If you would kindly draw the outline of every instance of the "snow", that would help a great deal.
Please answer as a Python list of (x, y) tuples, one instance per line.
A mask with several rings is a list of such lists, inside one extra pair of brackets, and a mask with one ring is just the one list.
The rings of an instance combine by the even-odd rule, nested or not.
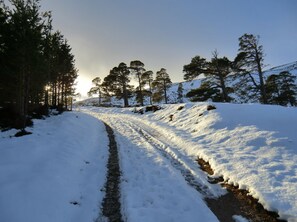
[[(104, 193), (100, 191), (105, 184), (108, 140), (102, 120), (113, 128), (119, 151), (121, 174), (120, 190), (121, 194), (122, 211), (125, 221), (193, 221), (194, 217), (204, 221), (219, 221), (202, 200), (205, 195), (214, 197), (225, 194), (221, 186), (208, 183), (207, 175), (200, 170), (196, 162), (198, 156), (210, 163), (214, 171), (214, 177), (221, 176), (229, 183), (245, 189), (262, 203), (266, 209), (278, 212), (281, 218), (292, 222), (297, 221), (297, 145), (297, 108), (254, 104), (186, 103), (180, 104), (162, 105), (163, 109), (154, 113), (150, 112), (141, 115), (132, 112), (134, 108), (114, 108), (80, 107), (74, 112), (34, 121), (33, 134), (18, 138), (12, 137), (14, 130), (0, 133), (0, 210), (0, 221), (93, 221), (100, 216), (100, 208)], [(233, 215), (235, 221), (249, 221), (239, 215)], [(210, 104), (218, 109), (207, 111), (206, 108)], [(76, 205), (69, 203), (76, 201), (80, 204)], [(174, 115), (171, 122), (169, 115)]]
[[(203, 221), (218, 221), (203, 201), (201, 195), (193, 188), (188, 185), (181, 173), (181, 165), (177, 170), (171, 163), (173, 160), (166, 156), (165, 153), (161, 153), (156, 147), (164, 147), (167, 145), (160, 141), (147, 141), (153, 139), (144, 131), (135, 124), (120, 117), (115, 116), (103, 115), (101, 112), (97, 113), (85, 111), (105, 121), (114, 128), (117, 142), (119, 149), (121, 163), (122, 179), (121, 192), (122, 196), (123, 214), (127, 221), (132, 222), (144, 221), (148, 222), (153, 221), (191, 221), (195, 218), (203, 218)], [(206, 183), (206, 175), (199, 175), (204, 178), (204, 183)], [(196, 163), (196, 170), (198, 173), (198, 168)]]
[(236, 222), (249, 222), (249, 220), (246, 220), (248, 219), (241, 217), (243, 216), (238, 215), (234, 215), (233, 218), (235, 221)]
[[(139, 127), (158, 137), (162, 141), (166, 140), (174, 155), (193, 170), (197, 156), (201, 157), (210, 163), (215, 172), (214, 177), (223, 176), (226, 181), (249, 191), (249, 193), (260, 201), (266, 209), (278, 212), (281, 218), (291, 221), (297, 221), (297, 203), (296, 199), (297, 193), (297, 149), (296, 145), (297, 139), (297, 108), (252, 104), (239, 105), (235, 104), (225, 104), (215, 103), (216, 110), (207, 111), (206, 108), (209, 103), (188, 103), (184, 104), (164, 105), (164, 109), (156, 112), (142, 115), (132, 113), (133, 108), (129, 109), (110, 109), (94, 108), (84, 110), (88, 112), (98, 113), (107, 121), (114, 121), (115, 128), (119, 122), (127, 121), (134, 124), (134, 132)], [(144, 143), (139, 141), (137, 147), (144, 147)], [(182, 110), (178, 111), (179, 106), (185, 106)], [(170, 121), (169, 115), (173, 115), (173, 121)], [(164, 146), (164, 150), (168, 149), (168, 146)], [(196, 177), (202, 178), (201, 174)], [(119, 133), (125, 135), (124, 131)], [(214, 196), (216, 192), (211, 192)]]
[[(52, 117), (45, 120), (34, 120), (34, 128), (28, 130), (34, 134), (16, 138), (10, 136), (14, 134), (15, 130), (0, 133), (0, 206), (1, 212), (0, 217), (0, 221), (7, 221), (11, 222), (28, 221), (32, 222), (37, 221), (49, 222), (92, 221), (98, 217), (100, 212), (100, 203), (104, 194), (99, 190), (104, 187), (108, 152), (107, 147), (108, 142), (104, 125), (94, 118), (84, 114), (75, 112)], [(76, 205), (71, 203), (79, 203)]]

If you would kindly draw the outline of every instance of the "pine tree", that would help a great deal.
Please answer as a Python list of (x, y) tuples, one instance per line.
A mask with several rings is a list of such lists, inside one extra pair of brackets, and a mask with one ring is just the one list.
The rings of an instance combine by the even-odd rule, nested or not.
[(221, 102), (230, 102), (231, 100), (230, 96), (228, 95), (231, 91), (230, 87), (227, 87), (227, 82), (230, 75), (232, 71), (231, 61), (226, 57), (220, 58), (218, 57), (218, 53), (219, 52), (215, 51), (213, 53), (213, 57), (210, 62), (209, 62), (205, 71), (206, 75), (207, 81), (211, 82), (213, 86), (214, 87), (220, 90), (221, 94)]
[(183, 70), (183, 72), (185, 72), (184, 76), (184, 80), (189, 81), (193, 80), (194, 79), (200, 75), (204, 73), (207, 65), (206, 59), (199, 56), (195, 56), (194, 59), (193, 57), (190, 64), (184, 65)]
[(296, 100), (297, 102), (297, 93), (296, 78), (297, 77), (286, 71), (284, 72), (279, 73), (281, 74), (275, 75), (275, 74), (268, 76), (266, 83), (266, 87), (268, 102), (272, 104), (276, 104), (286, 106), (288, 105), (295, 106), (297, 105)]
[[(24, 129), (35, 109), (39, 109), (43, 102), (47, 106), (49, 100), (49, 94), (60, 92), (60, 96), (59, 100), (67, 106), (69, 100), (68, 97), (74, 93), (74, 82), (77, 75), (77, 71), (74, 66), (74, 58), (71, 53), (71, 49), (66, 40), (61, 38), (54, 42), (53, 40), (55, 36), (52, 33), (51, 16), (51, 12), (40, 12), (40, 0), (10, 0), (11, 8), (7, 7), (4, 2), (0, 0), (0, 73), (0, 106), (8, 110), (11, 114), (10, 118), (16, 122), (8, 125)], [(50, 89), (53, 84), (55, 86), (55, 90), (50, 91)], [(0, 120), (1, 125), (3, 120)]]
[(189, 97), (192, 102), (202, 101), (206, 101), (210, 99), (214, 102), (218, 102), (221, 101), (221, 93), (219, 89), (215, 87), (213, 87), (212, 83), (208, 81), (203, 81), (199, 88), (190, 90), (186, 95), (186, 97)]
[(88, 93), (88, 96), (91, 96), (95, 94), (98, 94), (98, 100), (99, 98), (98, 104), (100, 107), (102, 98), (101, 85), (101, 78), (99, 77), (97, 77), (92, 80), (93, 85), (96, 85), (90, 89)]
[(17, 63), (19, 67), (14, 67), (14, 72), (17, 77), (17, 90), (18, 94), (17, 103), (17, 112), (19, 117), (16, 124), (20, 128), (24, 129), (26, 124), (29, 105), (30, 97), (30, 92), (38, 93), (41, 89), (41, 87), (45, 81), (44, 76), (40, 74), (42, 70), (42, 58), (41, 48), (42, 40), (43, 20), (38, 8), (40, 8), (38, 0), (27, 1), (23, 0), (10, 0), (15, 9), (10, 12), (10, 20), (12, 27), (11, 34), (14, 36), (13, 41), (9, 50), (12, 50), (14, 54), (13, 62)]
[[(216, 95), (215, 97), (216, 101), (225, 102), (230, 102), (231, 98), (229, 95), (232, 91), (231, 87), (228, 87), (227, 83), (232, 72), (232, 64), (227, 57), (218, 58), (218, 53), (216, 50), (213, 52), (213, 56), (210, 62), (203, 58), (199, 56), (195, 56), (192, 60), (190, 64), (184, 66), (184, 72), (186, 72), (183, 79), (191, 80), (200, 75), (204, 75), (206, 79), (207, 83), (202, 86), (201, 90), (194, 91), (190, 94), (193, 96), (194, 92), (201, 93), (201, 91), (205, 91), (206, 86), (213, 88), (208, 90), (214, 92), (221, 92), (220, 100)], [(213, 93), (205, 93), (213, 98), (214, 98)]]
[(148, 89), (147, 93), (150, 99), (150, 103), (152, 106), (152, 88), (153, 76), (153, 72), (151, 71), (147, 71), (143, 73), (142, 78), (142, 85), (144, 86), (148, 85), (149, 88)]
[(184, 88), (183, 90), (183, 84), (181, 83), (178, 84), (177, 95), (177, 99), (179, 103), (183, 103), (183, 92)]
[(130, 62), (130, 66), (129, 68), (136, 77), (138, 81), (138, 89), (137, 91), (138, 97), (140, 101), (141, 106), (145, 105), (144, 104), (143, 97), (143, 85), (142, 76), (145, 71), (144, 66), (144, 65), (141, 61), (137, 60)]
[(129, 85), (130, 79), (130, 72), (126, 64), (122, 62), (123, 63), (120, 63), (118, 67), (114, 67), (110, 72), (104, 79), (104, 82), (102, 83), (102, 87), (104, 87), (108, 93), (111, 93), (119, 99), (123, 99), (124, 101), (124, 106), (128, 108), (129, 104), (128, 98), (129, 98), (131, 93), (132, 87), (133, 86)]
[(154, 94), (155, 94), (154, 96), (155, 100), (159, 100), (157, 101), (159, 102), (161, 98), (164, 99), (166, 104), (168, 103), (167, 93), (168, 87), (169, 89), (172, 83), (168, 73), (167, 73), (166, 69), (162, 68), (156, 73), (156, 77), (154, 81), (153, 82), (153, 86), (155, 91)]
[(260, 102), (265, 104), (267, 103), (267, 99), (265, 83), (263, 73), (263, 66), (264, 57), (263, 46), (259, 42), (259, 36), (255, 36), (251, 34), (245, 34), (239, 38), (239, 54), (235, 60), (237, 63), (237, 67), (241, 69), (240, 75), (243, 75), (242, 81), (247, 82), (247, 78), (253, 87), (255, 91), (260, 91)]

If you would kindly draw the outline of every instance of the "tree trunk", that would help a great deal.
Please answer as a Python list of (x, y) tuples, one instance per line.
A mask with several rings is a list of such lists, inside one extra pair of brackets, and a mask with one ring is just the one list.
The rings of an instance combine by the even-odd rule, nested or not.
[(261, 62), (259, 56), (258, 57), (258, 52), (256, 49), (256, 59), (257, 67), (259, 75), (260, 85), (261, 98), (261, 102), (264, 104), (267, 104), (267, 98), (265, 85), (264, 80), (263, 74), (261, 66)]
[(142, 89), (141, 85), (141, 81), (140, 74), (138, 74), (139, 86), (139, 93), (141, 106), (143, 106), (144, 105), (143, 100)]
[(100, 88), (98, 89), (99, 95), (99, 106), (101, 106), (102, 99), (102, 95), (100, 94), (102, 94)]
[(152, 98), (152, 90), (151, 81), (149, 81), (149, 84), (150, 94), (151, 92), (150, 97), (150, 105), (153, 105)]
[(129, 105), (128, 99), (128, 95), (126, 87), (126, 85), (123, 85), (123, 95), (124, 103), (124, 107), (128, 107)]
[(221, 72), (219, 72), (220, 86), (221, 84), (222, 94), (224, 102), (230, 102), (228, 96), (226, 88), (224, 79)]
[(164, 79), (163, 83), (163, 87), (165, 100), (165, 104), (167, 104), (167, 93), (166, 86), (166, 82)]

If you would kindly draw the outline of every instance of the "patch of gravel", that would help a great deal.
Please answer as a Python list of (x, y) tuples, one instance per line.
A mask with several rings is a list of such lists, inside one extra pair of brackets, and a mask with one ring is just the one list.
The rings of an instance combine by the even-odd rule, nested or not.
[(122, 222), (121, 208), (120, 197), (119, 185), (120, 183), (120, 175), (121, 175), (120, 171), (118, 153), (117, 146), (112, 128), (104, 122), (109, 139), (109, 157), (107, 165), (107, 180), (105, 186), (105, 190), (106, 194), (103, 200), (102, 207), (102, 214), (111, 222)]

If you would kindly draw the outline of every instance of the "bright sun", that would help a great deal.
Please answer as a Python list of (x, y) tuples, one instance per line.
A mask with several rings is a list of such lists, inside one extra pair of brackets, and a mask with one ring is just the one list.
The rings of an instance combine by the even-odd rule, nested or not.
[(87, 93), (90, 89), (92, 86), (92, 79), (88, 77), (87, 77), (84, 75), (80, 74), (77, 79), (76, 92), (81, 94), (81, 99), (83, 99), (87, 97)]

